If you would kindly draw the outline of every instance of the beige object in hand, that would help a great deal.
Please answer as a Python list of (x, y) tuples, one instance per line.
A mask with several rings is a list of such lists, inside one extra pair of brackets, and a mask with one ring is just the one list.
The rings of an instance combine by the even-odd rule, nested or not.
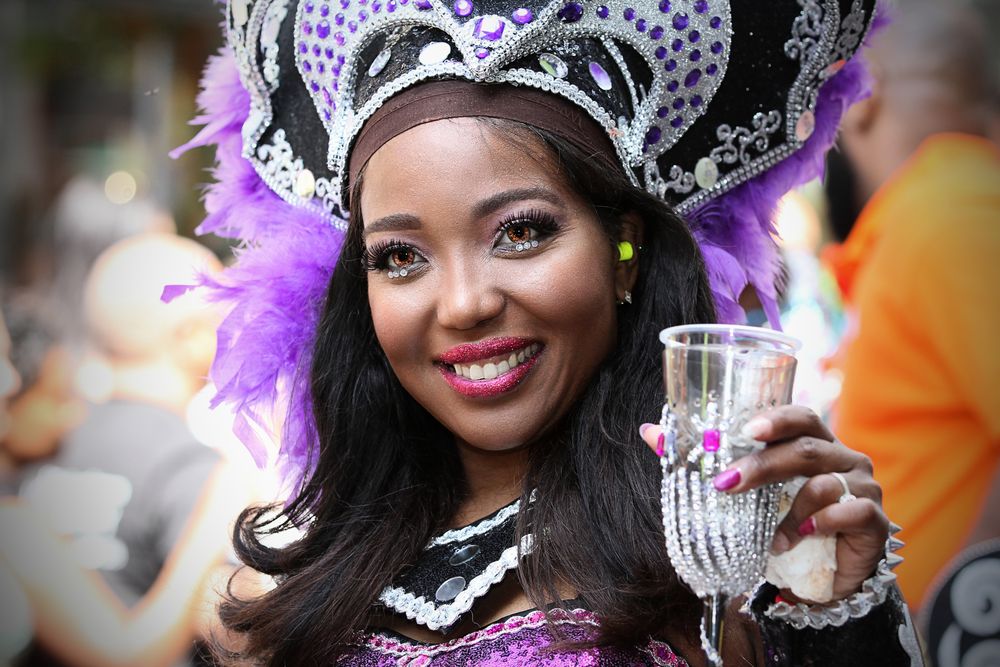
[[(820, 603), (830, 602), (833, 597), (833, 581), (837, 569), (836, 552), (836, 536), (826, 536), (812, 535), (804, 538), (791, 549), (779, 555), (770, 554), (765, 573), (766, 580), (780, 588), (790, 590), (796, 597)], [(784, 486), (779, 503), (779, 522), (784, 519), (796, 495), (807, 479), (801, 477), (789, 481)]]

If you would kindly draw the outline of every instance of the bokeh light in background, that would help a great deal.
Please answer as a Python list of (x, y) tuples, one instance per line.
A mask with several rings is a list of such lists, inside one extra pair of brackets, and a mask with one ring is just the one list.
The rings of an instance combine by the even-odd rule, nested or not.
[[(6, 0), (0, 4), (0, 91), (0, 192), (0, 274), (4, 285), (26, 285), (51, 280), (55, 268), (51, 250), (55, 234), (53, 204), (68, 183), (82, 177), (101, 184), (109, 201), (122, 206), (145, 199), (174, 215), (179, 233), (190, 236), (204, 214), (198, 195), (211, 161), (210, 151), (195, 151), (174, 162), (166, 152), (187, 140), (194, 131), (186, 123), (194, 115), (197, 84), (207, 56), (221, 45), (219, 4), (210, 0), (171, 0), (162, 3), (139, 0)], [(224, 254), (224, 243), (213, 248)]]

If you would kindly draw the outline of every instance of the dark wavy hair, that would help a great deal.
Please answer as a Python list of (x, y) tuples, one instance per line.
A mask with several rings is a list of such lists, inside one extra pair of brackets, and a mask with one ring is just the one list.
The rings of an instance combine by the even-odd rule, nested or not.
[[(403, 389), (376, 340), (367, 295), (367, 275), (362, 262), (362, 219), (356, 210), (333, 275), (315, 342), (311, 373), (316, 435), (315, 471), (286, 507), (251, 507), (242, 513), (233, 538), (237, 555), (250, 567), (277, 578), (278, 586), (261, 596), (245, 600), (231, 594), (220, 610), (225, 626), (245, 636), (243, 654), (268, 665), (330, 665), (375, 619), (378, 593), (419, 557), (428, 540), (452, 520), (468, 489), (451, 434)], [(618, 308), (617, 343), (571, 411), (532, 447), (521, 498), (536, 490), (534, 503), (522, 502), (517, 531), (519, 539), (530, 525), (547, 527), (535, 533), (536, 545), (517, 570), (526, 595), (540, 609), (560, 602), (559, 590), (573, 589), (602, 620), (598, 644), (638, 644), (670, 627), (696, 638), (698, 602), (675, 578), (663, 542), (659, 503), (659, 468), (635, 432), (640, 422), (656, 420), (663, 400), (659, 330), (668, 325), (715, 321), (715, 311), (699, 249), (684, 223), (669, 207), (560, 137), (510, 120), (480, 119), (485, 131), (509, 141), (561, 171), (571, 188), (592, 205), (611, 242), (617, 238), (623, 213), (634, 212), (644, 221), (644, 236), (632, 304)], [(302, 538), (286, 546), (267, 546), (267, 537), (292, 525), (303, 527)], [(359, 177), (354, 202), (364, 179)]]

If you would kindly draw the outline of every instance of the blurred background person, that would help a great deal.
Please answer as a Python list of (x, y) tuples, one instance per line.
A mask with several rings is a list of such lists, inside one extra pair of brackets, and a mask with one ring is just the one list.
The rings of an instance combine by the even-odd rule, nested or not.
[[(250, 498), (231, 482), (217, 452), (195, 440), (182, 419), (191, 397), (202, 387), (214, 349), (215, 314), (194, 294), (186, 294), (165, 305), (160, 298), (165, 286), (192, 283), (193, 271), (217, 271), (220, 263), (210, 251), (191, 240), (164, 234), (143, 234), (117, 243), (99, 256), (84, 288), (84, 311), (89, 338), (107, 366), (108, 402), (91, 406), (83, 423), (64, 436), (52, 457), (26, 471), (18, 497), (33, 517), (7, 519), (18, 549), (35, 543), (45, 556), (8, 555), (37, 616), (36, 644), (27, 664), (115, 665), (120, 664), (164, 665), (191, 664), (195, 639), (209, 636), (214, 622), (214, 592), (210, 583), (231, 572), (227, 560), (231, 521)], [(63, 538), (60, 542), (40, 534), (42, 525)], [(99, 573), (101, 582), (87, 578), (86, 569)]]
[(872, 97), (850, 109), (843, 124), (841, 145), (854, 177), (857, 200), (866, 203), (843, 245), (830, 255), (851, 319), (842, 347), (843, 383), (835, 423), (845, 443), (865, 447), (885, 492), (887, 512), (905, 528), (905, 565), (897, 570), (902, 590), (912, 608), (920, 609), (934, 580), (961, 548), (1000, 533), (1000, 355), (995, 338), (1000, 325), (997, 290), (1000, 285), (1000, 151), (987, 138), (996, 113), (997, 77), (984, 21), (967, 4), (909, 0), (899, 3), (889, 28), (876, 36), (868, 53), (876, 83)]

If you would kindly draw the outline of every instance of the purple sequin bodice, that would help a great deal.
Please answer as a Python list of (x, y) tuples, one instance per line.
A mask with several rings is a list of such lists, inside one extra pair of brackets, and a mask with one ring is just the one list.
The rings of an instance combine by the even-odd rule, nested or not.
[[(535, 611), (522, 616), (513, 616), (462, 637), (439, 644), (426, 644), (380, 633), (367, 634), (355, 653), (342, 659), (338, 664), (359, 667), (406, 666), (410, 667), (475, 665), (483, 667), (516, 666), (560, 667), (600, 665), (610, 667), (654, 666), (687, 667), (687, 663), (675, 654), (666, 643), (651, 640), (647, 645), (631, 648), (600, 647), (581, 650), (547, 651), (554, 640), (548, 629), (543, 612)], [(557, 623), (568, 639), (580, 641), (592, 638), (598, 619), (588, 611), (578, 609), (571, 611), (557, 610), (553, 613)]]

